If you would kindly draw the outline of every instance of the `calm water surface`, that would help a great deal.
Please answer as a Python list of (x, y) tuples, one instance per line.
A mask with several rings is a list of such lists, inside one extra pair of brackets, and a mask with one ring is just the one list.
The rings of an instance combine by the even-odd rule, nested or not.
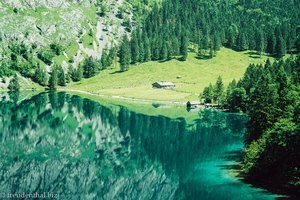
[(106, 200), (119, 199), (139, 199), (143, 200), (170, 199), (189, 199), (193, 200), (220, 199), (236, 200), (267, 199), (274, 199), (275, 196), (262, 190), (243, 183), (232, 175), (231, 169), (235, 167), (238, 152), (243, 146), (243, 136), (245, 129), (246, 117), (241, 115), (229, 114), (208, 110), (199, 112), (199, 118), (191, 124), (187, 123), (184, 118), (172, 119), (161, 116), (149, 116), (129, 111), (124, 107), (105, 107), (98, 103), (77, 96), (64, 93), (44, 93), (23, 99), (22, 93), (18, 94), (0, 94), (0, 193), (4, 194), (13, 193), (23, 193), (28, 194), (48, 192), (59, 195), (59, 199), (102, 199)]

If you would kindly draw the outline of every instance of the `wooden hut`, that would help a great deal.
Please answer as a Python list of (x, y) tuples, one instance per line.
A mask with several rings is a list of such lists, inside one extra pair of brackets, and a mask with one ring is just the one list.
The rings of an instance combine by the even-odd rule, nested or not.
[(176, 87), (176, 85), (174, 83), (170, 82), (156, 82), (152, 84), (153, 89), (154, 88), (163, 89), (172, 89)]

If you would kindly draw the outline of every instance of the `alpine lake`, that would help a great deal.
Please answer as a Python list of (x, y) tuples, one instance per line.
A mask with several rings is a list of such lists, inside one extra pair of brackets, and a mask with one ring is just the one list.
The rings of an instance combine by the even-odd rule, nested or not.
[(66, 199), (137, 200), (166, 200), (170, 199), (195, 200), (252, 200), (276, 199), (281, 197), (263, 190), (244, 183), (238, 175), (240, 153), (244, 145), (244, 135), (246, 131), (247, 116), (210, 110), (187, 111), (184, 106), (170, 106), (155, 104), (150, 104), (139, 106), (132, 102), (125, 106), (105, 100), (97, 102), (85, 97), (76, 94), (61, 92), (23, 92), (19, 93), (0, 93), (0, 194), (3, 199), (15, 196), (11, 199), (18, 199), (19, 195), (27, 195), (28, 199), (46, 198), (51, 199)]

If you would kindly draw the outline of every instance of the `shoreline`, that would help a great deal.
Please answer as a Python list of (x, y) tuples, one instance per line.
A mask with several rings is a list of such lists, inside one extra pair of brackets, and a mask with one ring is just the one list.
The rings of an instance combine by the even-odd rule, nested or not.
[(114, 99), (128, 101), (138, 103), (156, 103), (167, 104), (176, 105), (180, 105), (182, 106), (186, 104), (186, 102), (174, 101), (161, 100), (147, 99), (141, 98), (127, 97), (116, 95), (99, 94), (87, 91), (80, 90), (66, 89), (58, 88), (57, 91), (67, 92), (71, 92), (83, 94), (100, 97), (102, 97)]
[[(180, 105), (185, 105), (186, 103), (187, 102), (177, 101), (158, 100), (152, 99), (138, 98), (132, 97), (128, 97), (116, 95), (103, 94), (99, 94), (87, 91), (81, 90), (68, 89), (60, 88), (56, 88), (58, 89), (54, 91), (63, 92), (77, 93), (89, 95), (97, 97), (101, 97), (114, 99), (128, 101), (128, 102), (143, 103), (159, 103), (163, 104)], [(46, 88), (40, 89), (33, 88), (35, 89), (26, 88), (22, 89), (22, 87), (19, 92), (30, 91), (34, 92), (41, 91), (39, 92), (49, 91), (51, 91)], [(0, 89), (0, 92), (10, 92), (10, 90), (6, 89)]]
[[(78, 94), (89, 95), (95, 97), (100, 97), (108, 99), (116, 100), (120, 100), (120, 101), (133, 103), (138, 104), (150, 104), (154, 105), (156, 104), (160, 105), (173, 106), (186, 107), (187, 101), (174, 101), (166, 100), (150, 99), (142, 98), (128, 97), (116, 95), (104, 94), (98, 93), (94, 93), (89, 91), (81, 90), (69, 89), (62, 87), (60, 87), (53, 91), (60, 92), (65, 92)], [(21, 92), (47, 92), (51, 91), (46, 88), (41, 89), (41, 88), (36, 89), (36, 88), (32, 89), (28, 88), (22, 88), (18, 91)], [(190, 110), (209, 109), (214, 109), (222, 112), (226, 112), (228, 111), (215, 106), (208, 108), (202, 104), (194, 108), (190, 108)], [(10, 92), (10, 90), (0, 89), (0, 92)]]

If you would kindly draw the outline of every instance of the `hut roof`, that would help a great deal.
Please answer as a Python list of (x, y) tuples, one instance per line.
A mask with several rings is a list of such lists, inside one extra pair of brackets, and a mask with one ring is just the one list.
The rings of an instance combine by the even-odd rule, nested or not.
[(174, 86), (175, 84), (171, 82), (166, 82), (160, 81), (162, 82), (155, 82), (155, 83), (160, 85), (163, 86)]

